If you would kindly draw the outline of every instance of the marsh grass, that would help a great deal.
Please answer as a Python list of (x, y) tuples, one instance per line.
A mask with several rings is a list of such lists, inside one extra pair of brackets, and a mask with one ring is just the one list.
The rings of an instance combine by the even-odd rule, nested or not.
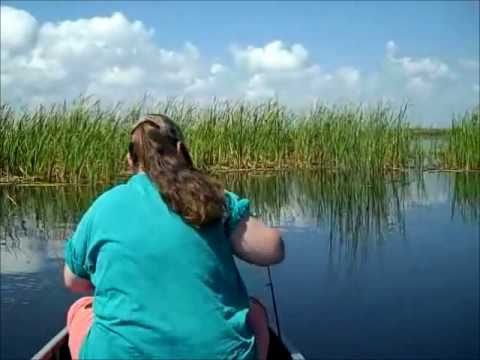
[[(427, 154), (418, 141), (418, 137), (406, 119), (406, 106), (396, 110), (387, 106), (365, 107), (346, 106), (342, 107), (316, 106), (305, 112), (296, 112), (274, 101), (257, 104), (242, 102), (224, 102), (216, 101), (204, 106), (178, 101), (168, 101), (147, 107), (143, 104), (109, 107), (83, 97), (73, 102), (17, 111), (7, 104), (0, 106), (0, 178), (5, 182), (19, 180), (54, 182), (87, 183), (110, 182), (126, 171), (125, 159), (130, 126), (142, 113), (151, 112), (166, 113), (181, 125), (197, 167), (211, 171), (226, 170), (270, 170), (315, 168), (336, 171), (353, 171), (369, 178), (392, 171), (424, 168)], [(454, 121), (449, 135), (448, 148), (435, 148), (436, 166), (472, 169), (479, 169), (478, 137), (473, 136), (478, 126), (478, 111), (465, 120)]]
[(59, 181), (77, 182), (84, 181), (110, 181), (114, 175), (118, 175), (124, 166), (128, 135), (126, 121), (130, 122), (139, 116), (138, 109), (132, 108), (120, 116), (116, 108), (106, 110), (101, 108), (99, 103), (88, 103), (83, 100), (68, 106), (55, 105), (49, 108), (41, 107), (33, 111), (14, 112), (12, 108), (3, 104), (0, 110), (0, 154), (1, 174), (4, 178), (15, 177), (52, 182)]
[(440, 150), (440, 154), (444, 167), (451, 169), (470, 170), (480, 170), (480, 107), (477, 107), (476, 109), (452, 120), (451, 128), (447, 135), (446, 142), (446, 146)]

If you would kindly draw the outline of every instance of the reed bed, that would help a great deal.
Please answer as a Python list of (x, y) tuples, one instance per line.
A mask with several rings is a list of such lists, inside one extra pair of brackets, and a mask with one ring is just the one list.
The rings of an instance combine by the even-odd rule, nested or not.
[(452, 121), (451, 127), (446, 139), (446, 146), (440, 151), (444, 167), (451, 169), (468, 170), (480, 170), (480, 106), (474, 110), (469, 112), (460, 117), (455, 117)]
[[(147, 107), (143, 104), (108, 107), (89, 99), (79, 99), (74, 102), (17, 111), (6, 103), (0, 106), (0, 178), (5, 182), (17, 180), (81, 183), (110, 182), (126, 171), (125, 157), (130, 126), (143, 112), (165, 112), (181, 125), (197, 167), (213, 171), (318, 168), (339, 171), (355, 171), (369, 177), (395, 170), (424, 168), (426, 153), (406, 118), (406, 108), (395, 109), (385, 106), (367, 108), (350, 106), (339, 107), (317, 106), (303, 112), (296, 112), (274, 101), (259, 104), (215, 101), (205, 106), (178, 101), (168, 101)], [(454, 122), (450, 135), (449, 148), (435, 152), (442, 155), (441, 167), (478, 169), (479, 158), (473, 147), (478, 145), (479, 138), (469, 133), (478, 127), (478, 113), (466, 121)], [(464, 144), (460, 149), (457, 143)]]
[(6, 104), (0, 108), (0, 171), (3, 178), (17, 178), (54, 182), (86, 182), (109, 181), (120, 173), (124, 167), (128, 136), (128, 123), (139, 116), (138, 108), (132, 108), (120, 116), (116, 108), (106, 110), (97, 103), (90, 104), (85, 101), (80, 101), (69, 106), (54, 105), (49, 108), (41, 107), (33, 111), (16, 112)]

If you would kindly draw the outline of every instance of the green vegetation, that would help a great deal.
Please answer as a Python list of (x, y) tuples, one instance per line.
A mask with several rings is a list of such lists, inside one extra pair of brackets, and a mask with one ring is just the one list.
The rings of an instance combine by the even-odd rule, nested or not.
[(480, 108), (477, 108), (475, 111), (469, 112), (462, 117), (454, 119), (450, 130), (447, 135), (446, 142), (446, 146), (441, 150), (440, 155), (442, 160), (443, 166), (450, 169), (471, 170), (480, 170)]
[(86, 181), (93, 182), (109, 180), (118, 175), (124, 166), (128, 137), (127, 124), (122, 122), (139, 117), (134, 108), (119, 118), (116, 109), (103, 110), (98, 103), (89, 105), (82, 101), (68, 106), (54, 106), (48, 108), (41, 107), (34, 111), (24, 111), (16, 114), (8, 105), (3, 105), (0, 109), (0, 171), (3, 178), (19, 177), (24, 179), (54, 182), (63, 181), (73, 182)]
[(411, 129), (413, 135), (426, 138), (429, 137), (436, 137), (445, 136), (449, 133), (447, 128), (427, 128), (415, 127)]
[(268, 103), (260, 105), (224, 104), (193, 113), (187, 121), (183, 120), (193, 157), (199, 166), (210, 168), (263, 169), (300, 168), (317, 167), (331, 169), (367, 169), (378, 172), (387, 169), (408, 167), (413, 154), (410, 148), (410, 134), (404, 118), (404, 109), (398, 113), (386, 108), (378, 108), (367, 110), (359, 108), (339, 108), (317, 107), (305, 114), (297, 114), (276, 103)]
[(374, 108), (317, 106), (304, 113), (295, 112), (273, 101), (261, 104), (218, 102), (202, 107), (187, 103), (172, 101), (158, 104), (147, 109), (141, 104), (127, 108), (118, 106), (110, 108), (84, 98), (72, 103), (19, 111), (6, 104), (0, 106), (0, 177), (4, 182), (29, 181), (88, 183), (109, 182), (124, 173), (126, 166), (125, 157), (130, 126), (144, 112), (164, 112), (178, 122), (184, 130), (191, 153), (197, 166), (209, 170), (267, 170), (319, 168), (334, 171), (354, 171), (370, 177), (393, 171), (423, 168), (480, 170), (480, 151), (479, 110), (475, 111), (452, 123), (452, 127), (442, 137), (448, 138), (432, 147), (422, 146), (418, 129), (412, 129), (405, 116), (405, 106), (397, 111), (382, 105)]

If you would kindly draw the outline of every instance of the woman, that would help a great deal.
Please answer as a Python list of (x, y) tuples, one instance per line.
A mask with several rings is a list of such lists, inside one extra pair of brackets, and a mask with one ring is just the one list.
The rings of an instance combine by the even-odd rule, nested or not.
[(73, 358), (195, 358), (206, 359), (223, 358), (242, 359), (265, 358), (268, 346), (268, 330), (263, 309), (255, 301), (251, 305), (244, 285), (234, 262), (232, 254), (250, 263), (264, 266), (280, 262), (284, 257), (283, 243), (277, 230), (269, 228), (249, 214), (249, 201), (224, 190), (220, 184), (195, 169), (179, 128), (167, 116), (151, 114), (137, 122), (132, 129), (128, 157), (129, 166), (135, 173), (126, 184), (117, 186), (98, 197), (82, 218), (65, 249), (65, 285), (75, 291), (94, 291), (94, 296), (82, 298), (71, 307), (68, 314), (69, 344)]

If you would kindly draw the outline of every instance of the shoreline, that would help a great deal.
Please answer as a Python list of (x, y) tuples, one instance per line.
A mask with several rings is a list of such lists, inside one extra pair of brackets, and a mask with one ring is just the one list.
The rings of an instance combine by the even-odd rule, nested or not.
[[(103, 185), (126, 179), (131, 175), (126, 173), (121, 173), (118, 176), (108, 180), (98, 181), (93, 183), (86, 181), (47, 181), (39, 177), (5, 176), (0, 176), (0, 186), (29, 186), (44, 187), (75, 186), (82, 187)], [(213, 168), (204, 171), (212, 176), (229, 174), (229, 175), (253, 173), (253, 176), (264, 175), (269, 173), (276, 174), (284, 172), (301, 171), (311, 172), (348, 173), (352, 171), (343, 169), (319, 167), (312, 166), (310, 167), (279, 167), (245, 168), (236, 169), (232, 168)], [(412, 167), (410, 168), (386, 168), (383, 173), (377, 175), (384, 175), (394, 173), (404, 173), (416, 171), (422, 173), (480, 173), (480, 169), (466, 169), (430, 168), (416, 169)], [(354, 173), (359, 173), (355, 169)]]

